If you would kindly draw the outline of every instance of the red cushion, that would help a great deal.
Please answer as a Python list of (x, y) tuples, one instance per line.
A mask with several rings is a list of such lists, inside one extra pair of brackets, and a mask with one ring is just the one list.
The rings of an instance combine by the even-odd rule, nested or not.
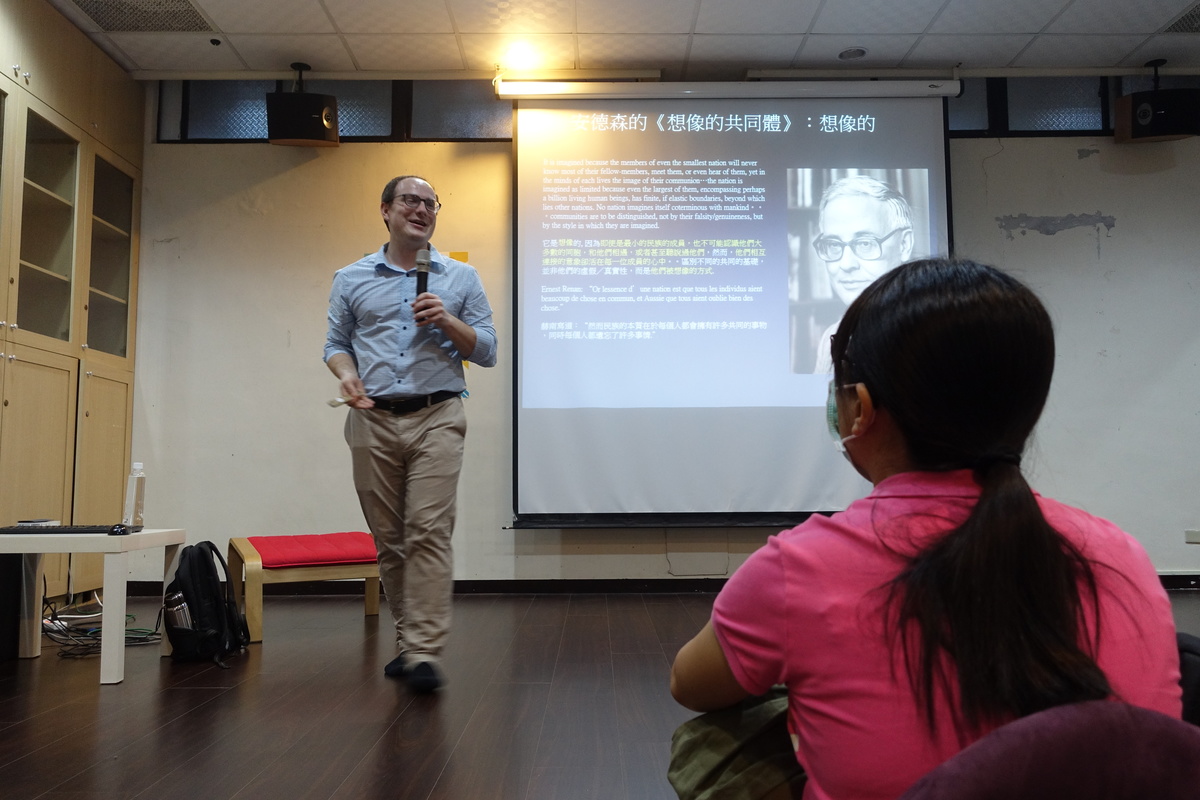
[(259, 554), (264, 568), (274, 568), (369, 563), (376, 561), (377, 556), (373, 538), (369, 533), (357, 531), (320, 534), (265, 536), (246, 537)]

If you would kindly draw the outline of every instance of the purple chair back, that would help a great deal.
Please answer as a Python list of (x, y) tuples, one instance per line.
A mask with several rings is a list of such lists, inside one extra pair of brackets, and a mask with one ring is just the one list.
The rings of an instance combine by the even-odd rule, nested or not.
[(1195, 800), (1200, 797), (1200, 727), (1154, 711), (1117, 702), (1091, 701), (1052, 708), (1020, 719), (994, 730), (927, 774), (902, 795), (901, 800), (1146, 800)]

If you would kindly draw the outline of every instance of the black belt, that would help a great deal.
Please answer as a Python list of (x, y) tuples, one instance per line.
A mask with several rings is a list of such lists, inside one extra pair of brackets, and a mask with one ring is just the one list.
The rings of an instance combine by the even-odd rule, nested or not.
[(428, 395), (410, 398), (397, 399), (373, 397), (375, 409), (386, 411), (397, 415), (411, 413), (459, 396), (461, 392), (451, 391), (440, 391)]

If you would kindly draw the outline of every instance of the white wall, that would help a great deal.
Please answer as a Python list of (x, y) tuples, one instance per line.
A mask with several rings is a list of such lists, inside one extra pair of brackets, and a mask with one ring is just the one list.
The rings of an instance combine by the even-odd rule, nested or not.
[[(501, 342), (498, 364), (492, 369), (468, 368), (468, 432), (455, 541), (457, 579), (637, 578), (725, 574), (764, 539), (767, 531), (511, 531), (511, 499), (511, 144), (361, 144), (330, 148), (299, 148), (265, 145), (187, 145), (147, 143), (144, 185), (133, 457), (147, 464), (147, 525), (187, 528), (189, 542), (210, 539), (223, 549), (229, 537), (365, 529), (352, 484), (342, 425), (346, 411), (325, 405), (339, 390), (321, 360), (329, 286), (334, 270), (378, 248), (387, 238), (377, 210), (381, 188), (393, 175), (417, 172), (432, 180), (444, 204), (434, 242), (441, 251), (465, 251), (484, 279)], [(141, 560), (134, 577), (152, 579), (154, 569)]]
[[(334, 270), (377, 248), (387, 236), (377, 212), (379, 191), (391, 176), (416, 171), (433, 181), (445, 205), (434, 242), (442, 251), (465, 251), (484, 278), (501, 341), (498, 365), (490, 370), (470, 367), (466, 461), (460, 488), (455, 574), (458, 579), (654, 578), (729, 574), (770, 530), (511, 531), (511, 149), (509, 143), (361, 144), (309, 149), (265, 145), (175, 145), (150, 143), (146, 146), (133, 458), (147, 463), (147, 524), (187, 528), (189, 542), (210, 539), (223, 548), (227, 537), (362, 529), (341, 429), (345, 411), (325, 406), (338, 388), (321, 361), (329, 284)], [(1183, 528), (1200, 527), (1191, 454), (1200, 446), (1200, 407), (1196, 400), (1200, 345), (1194, 328), (1197, 283), (1192, 190), (1200, 178), (1200, 141), (1117, 147), (1102, 139), (952, 141), (954, 227), (960, 252), (1018, 271), (1046, 298), (1059, 324), (1061, 363), (1031, 469), (1044, 491), (1115, 519), (1143, 540), (1161, 571), (1200, 572), (1200, 547), (1183, 546)], [(997, 218), (1035, 214), (1046, 233), (1006, 234)], [(1114, 225), (1071, 227), (1070, 213), (1115, 217)], [(155, 567), (142, 559), (133, 577), (151, 581)]]
[(1043, 492), (1109, 518), (1137, 536), (1161, 572), (1200, 573), (1200, 546), (1184, 544), (1184, 530), (1200, 528), (1200, 253), (1197, 189), (1200, 184), (1200, 138), (1173, 142), (1115, 145), (1110, 138), (952, 140), (951, 157), (953, 224), (958, 253), (1004, 267), (1026, 280), (1047, 303), (1056, 323), (1058, 363), (1046, 413), (1040, 423), (1032, 463), (1035, 485)]

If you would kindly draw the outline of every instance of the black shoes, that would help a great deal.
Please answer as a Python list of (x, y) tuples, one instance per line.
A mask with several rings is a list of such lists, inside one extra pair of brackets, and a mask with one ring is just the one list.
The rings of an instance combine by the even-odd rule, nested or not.
[(385, 666), (384, 670), (384, 674), (389, 677), (403, 677), (406, 665), (404, 655), (400, 654)]
[(443, 681), (441, 674), (432, 662), (422, 661), (415, 664), (410, 667), (405, 660), (404, 654), (400, 654), (385, 666), (384, 673), (387, 677), (400, 678), (404, 679), (410, 690), (416, 693), (429, 693), (441, 688)]
[(406, 672), (405, 679), (410, 690), (416, 693), (430, 693), (440, 688), (442, 684), (442, 677), (433, 663), (429, 662), (419, 662)]

